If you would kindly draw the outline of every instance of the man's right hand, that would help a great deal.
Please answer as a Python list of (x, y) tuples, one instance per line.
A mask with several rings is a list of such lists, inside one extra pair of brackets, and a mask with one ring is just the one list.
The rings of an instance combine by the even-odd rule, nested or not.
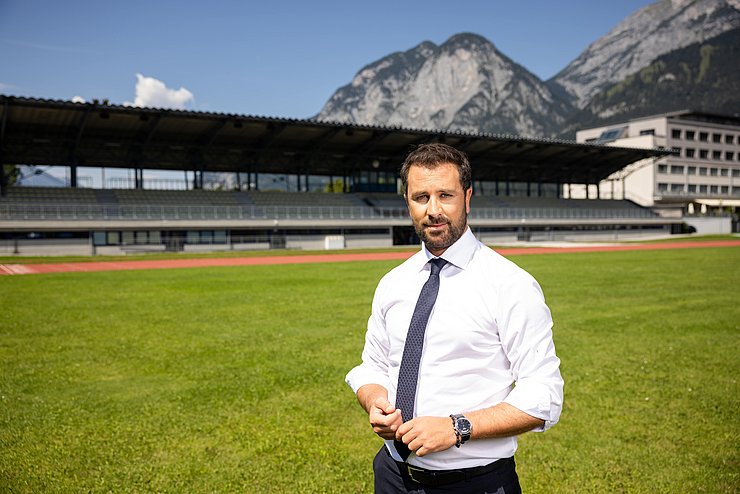
[(396, 431), (403, 421), (400, 409), (396, 409), (394, 405), (389, 402), (387, 398), (379, 397), (372, 402), (368, 408), (369, 420), (374, 432), (383, 439), (390, 440), (395, 440)]

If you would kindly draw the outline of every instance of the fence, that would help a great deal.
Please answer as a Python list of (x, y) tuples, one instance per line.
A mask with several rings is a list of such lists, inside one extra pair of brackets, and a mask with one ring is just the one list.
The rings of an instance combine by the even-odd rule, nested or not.
[[(37, 204), (0, 202), (0, 219), (13, 221), (36, 220), (63, 221), (86, 220), (197, 220), (217, 219), (224, 220), (253, 220), (286, 219), (302, 220), (335, 219), (339, 220), (408, 219), (408, 212), (405, 208), (377, 209), (366, 207), (326, 206), (259, 206), (245, 205), (233, 206), (187, 205), (61, 204)], [(515, 219), (613, 219), (656, 218), (655, 214), (648, 210), (635, 208), (529, 208), (502, 207), (498, 208), (476, 208), (471, 211), (470, 219), (510, 220)]]

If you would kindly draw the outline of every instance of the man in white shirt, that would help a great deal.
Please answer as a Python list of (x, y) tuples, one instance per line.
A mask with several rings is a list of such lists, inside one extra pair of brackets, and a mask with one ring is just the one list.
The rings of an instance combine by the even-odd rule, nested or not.
[[(557, 422), (562, 408), (563, 382), (552, 338), (552, 320), (539, 285), (529, 274), (479, 242), (467, 225), (472, 189), (471, 169), (465, 154), (445, 144), (424, 144), (410, 153), (402, 166), (401, 177), (409, 212), (416, 231), (423, 243), (419, 252), (384, 276), (375, 291), (361, 363), (347, 374), (346, 381), (368, 414), (373, 431), (386, 441), (374, 461), (375, 493), (437, 492), (438, 487), (447, 492), (473, 493), (480, 492), (521, 492), (513, 458), (517, 445), (516, 435), (529, 431), (544, 431)], [(445, 259), (435, 262), (439, 291), (422, 334), (423, 342), (418, 370), (413, 371), (417, 384), (411, 395), (413, 411), (399, 409), (399, 374), (412, 319), (421, 290), (430, 277), (431, 259)]]

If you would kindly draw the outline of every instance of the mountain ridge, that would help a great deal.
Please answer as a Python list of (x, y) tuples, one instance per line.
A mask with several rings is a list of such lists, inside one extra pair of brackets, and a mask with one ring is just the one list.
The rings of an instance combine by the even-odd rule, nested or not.
[[(317, 115), (316, 120), (434, 130), (563, 138), (564, 132), (617, 115), (622, 116), (634, 115), (642, 111), (671, 112), (689, 106), (704, 106), (679, 97), (681, 90), (663, 81), (662, 87), (669, 88), (666, 98), (655, 92), (656, 85), (636, 84), (649, 74), (641, 72), (659, 58), (695, 45), (699, 45), (740, 27), (740, 0), (659, 0), (629, 15), (613, 29), (590, 45), (573, 61), (545, 82), (499, 50), (491, 41), (476, 33), (457, 33), (438, 46), (430, 41), (423, 41), (409, 50), (394, 52), (361, 68), (349, 83), (337, 89)], [(728, 70), (712, 71), (711, 76), (722, 73), (723, 85), (717, 91), (729, 92), (740, 78), (735, 61), (723, 60)], [(665, 60), (682, 59), (684, 64), (701, 64), (704, 58), (686, 53)], [(720, 42), (709, 57), (727, 57), (730, 50)], [(732, 109), (737, 98), (730, 93), (717, 98), (732, 103), (721, 108)], [(701, 91), (693, 93), (698, 99), (702, 91), (713, 91), (711, 84), (703, 84)], [(627, 88), (619, 102), (615, 97), (618, 87)], [(639, 103), (649, 97), (659, 102), (656, 106)], [(683, 80), (674, 73), (677, 69), (671, 65), (673, 80)]]

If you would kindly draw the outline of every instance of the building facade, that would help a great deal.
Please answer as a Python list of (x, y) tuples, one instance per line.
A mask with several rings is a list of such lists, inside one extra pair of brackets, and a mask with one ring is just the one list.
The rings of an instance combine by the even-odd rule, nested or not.
[(570, 191), (572, 197), (597, 194), (600, 198), (623, 198), (651, 208), (665, 216), (684, 216), (688, 218), (736, 216), (740, 200), (740, 117), (735, 117), (684, 111), (636, 119), (603, 127), (580, 130), (576, 135), (577, 142), (644, 148), (661, 147), (674, 150), (673, 155), (657, 159), (644, 160), (619, 171), (589, 190), (585, 187)]

